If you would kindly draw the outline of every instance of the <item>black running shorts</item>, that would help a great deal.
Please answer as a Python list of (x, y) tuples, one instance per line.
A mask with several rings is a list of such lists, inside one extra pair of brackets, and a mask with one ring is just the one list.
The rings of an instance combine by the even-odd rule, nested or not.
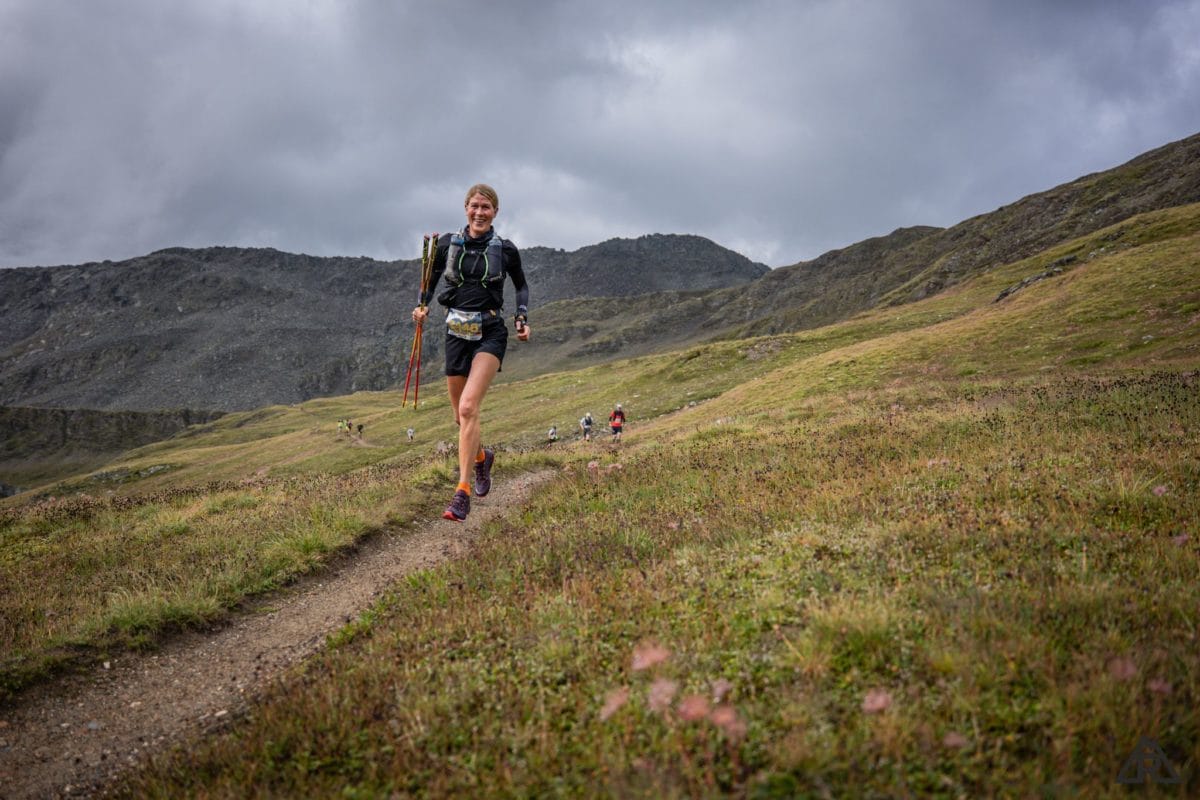
[(465, 340), (447, 333), (445, 340), (445, 376), (468, 376), (471, 364), (476, 352), (486, 352), (495, 356), (502, 362), (506, 351), (508, 332), (503, 318), (496, 312), (484, 311), (483, 316), (482, 338), (477, 341)]

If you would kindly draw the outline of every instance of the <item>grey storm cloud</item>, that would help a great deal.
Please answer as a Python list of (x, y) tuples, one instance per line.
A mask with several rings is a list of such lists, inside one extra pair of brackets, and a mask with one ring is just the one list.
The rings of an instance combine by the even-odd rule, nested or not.
[(307, 2), (107, 0), (0, 0), (0, 267), (128, 258), (167, 246), (265, 246), (320, 255), (417, 256), (421, 232), (461, 225), (462, 191), (480, 179), (497, 186), (503, 203), (496, 227), (520, 244), (575, 248), (615, 237), (657, 232), (700, 234), (775, 267), (906, 225), (947, 225), (1200, 131), (1200, 0), (1108, 2), (816, 0), (728, 2)]

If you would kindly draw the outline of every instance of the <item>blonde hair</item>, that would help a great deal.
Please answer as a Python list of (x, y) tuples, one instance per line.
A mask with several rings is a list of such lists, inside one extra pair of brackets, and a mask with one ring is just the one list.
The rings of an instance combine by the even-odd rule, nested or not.
[(499, 211), (500, 206), (498, 196), (496, 192), (490, 185), (479, 183), (473, 186), (467, 191), (464, 203), (464, 208), (469, 204), (472, 197), (477, 194), (481, 194), (491, 202), (495, 210)]

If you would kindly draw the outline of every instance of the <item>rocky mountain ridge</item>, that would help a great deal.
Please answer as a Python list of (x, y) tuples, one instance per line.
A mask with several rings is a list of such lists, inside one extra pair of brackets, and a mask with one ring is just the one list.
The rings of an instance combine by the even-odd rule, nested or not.
[[(151, 410), (180, 407), (237, 410), (362, 390), (389, 388), (404, 377), (412, 330), (408, 312), (415, 301), (419, 260), (384, 262), (366, 258), (324, 258), (265, 249), (216, 247), (200, 249), (171, 248), (126, 261), (55, 267), (0, 270), (0, 406), (27, 405), (118, 410)], [(535, 306), (561, 299), (658, 291), (687, 281), (706, 289), (748, 284), (769, 269), (700, 237), (655, 235), (632, 240), (614, 240), (571, 252), (535, 247), (522, 251)], [(435, 363), (440, 342), (430, 336), (425, 363)]]

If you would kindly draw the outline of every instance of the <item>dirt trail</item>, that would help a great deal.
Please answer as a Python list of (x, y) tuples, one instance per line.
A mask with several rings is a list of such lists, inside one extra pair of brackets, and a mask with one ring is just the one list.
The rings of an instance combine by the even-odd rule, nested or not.
[(215, 631), (176, 636), (151, 655), (122, 655), (81, 675), (70, 676), (31, 688), (0, 712), (0, 799), (94, 796), (121, 772), (175, 742), (227, 724), (280, 672), (321, 649), (327, 636), (358, 616), (400, 577), (466, 553), (483, 523), (526, 500), (533, 489), (553, 475), (548, 471), (500, 479), (487, 499), (473, 499), (471, 516), (463, 524), (432, 518), (403, 533), (383, 531), (326, 570), (255, 604)]

